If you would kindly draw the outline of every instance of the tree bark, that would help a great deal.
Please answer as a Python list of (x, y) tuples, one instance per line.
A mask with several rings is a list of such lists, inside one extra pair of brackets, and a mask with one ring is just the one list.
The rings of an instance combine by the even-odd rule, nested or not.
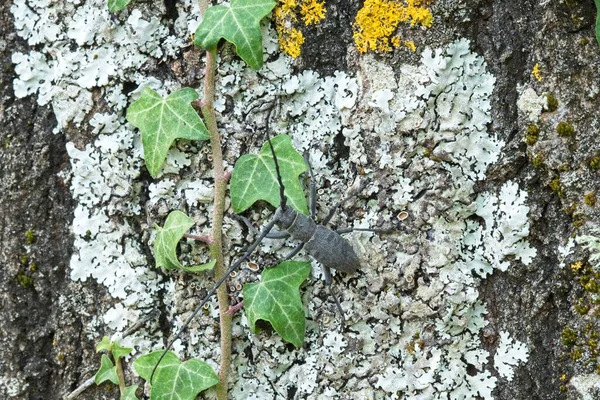
[[(393, 70), (396, 78), (401, 80), (400, 66), (420, 64), (423, 47), (440, 48), (460, 38), (469, 38), (471, 52), (483, 57), (496, 80), (488, 131), (505, 142), (499, 160), (489, 167), (485, 180), (477, 182), (474, 194), (497, 191), (508, 181), (516, 182), (527, 195), (529, 230), (527, 240), (538, 252), (532, 263), (525, 266), (509, 256), (510, 267), (504, 272), (497, 270), (481, 282), (478, 299), (487, 305), (487, 326), (476, 334), (491, 356), (497, 350), (501, 331), (507, 331), (528, 347), (529, 360), (514, 367), (514, 378), (510, 382), (492, 372), (498, 380), (492, 397), (499, 400), (528, 399), (600, 398), (600, 389), (583, 389), (582, 376), (596, 384), (600, 382), (597, 339), (600, 323), (590, 317), (595, 306), (577, 314), (574, 307), (589, 301), (590, 292), (581, 283), (583, 275), (568, 267), (578, 261), (590, 266), (589, 253), (577, 243), (569, 255), (563, 257), (558, 249), (565, 246), (569, 238), (589, 234), (600, 222), (595, 196), (600, 188), (598, 169), (590, 165), (600, 156), (598, 107), (600, 50), (594, 36), (595, 8), (592, 0), (547, 1), (539, 0), (439, 0), (431, 3), (435, 22), (430, 30), (413, 33), (423, 46), (415, 53), (399, 51), (375, 57)], [(75, 204), (65, 177), (71, 169), (65, 143), (78, 142), (79, 149), (93, 141), (89, 125), (79, 129), (72, 126), (57, 134), (52, 132), (57, 123), (50, 106), (38, 106), (35, 96), (16, 99), (12, 81), (17, 77), (11, 59), (12, 53), (32, 50), (15, 32), (9, 1), (0, 4), (0, 218), (0, 280), (2, 308), (0, 315), (0, 397), (8, 399), (61, 399), (94, 374), (100, 361), (88, 332), (94, 328), (98, 337), (112, 334), (106, 326), (91, 324), (115, 301), (104, 286), (91, 279), (81, 283), (70, 279), (70, 262), (73, 251), (72, 221)], [(327, 17), (322, 24), (304, 29), (306, 38), (301, 57), (294, 62), (294, 73), (311, 70), (328, 77), (340, 70), (374, 84), (380, 77), (377, 72), (363, 70), (362, 56), (352, 48), (352, 23), (363, 1), (327, 0)], [(199, 83), (198, 64), (202, 62), (200, 53), (184, 49), (177, 59), (169, 59), (166, 64), (150, 59), (142, 72), (187, 86)], [(525, 86), (533, 89), (537, 95), (550, 94), (559, 101), (557, 110), (544, 110), (535, 123), (541, 130), (537, 143), (526, 143), (531, 122), (518, 104)], [(243, 148), (252, 153), (263, 140), (239, 133), (248, 127), (236, 122), (226, 144), (225, 160), (232, 167)], [(252, 363), (236, 366), (236, 362), (257, 348), (275, 358), (287, 348), (273, 346), (273, 355), (258, 343), (269, 336), (252, 339), (237, 332), (233, 370), (251, 369)], [(344, 163), (351, 152), (341, 132), (326, 147), (327, 165), (334, 169)], [(337, 374), (323, 369), (324, 380), (338, 391), (340, 398), (353, 398), (341, 383), (358, 377), (350, 367)], [(373, 295), (373, 279), (363, 288), (351, 279), (340, 280), (338, 291), (352, 292), (351, 299)], [(118, 388), (112, 384), (89, 388), (80, 398), (91, 399), (117, 398)], [(393, 173), (380, 173), (380, 194), (369, 197), (382, 205), (395, 194), (385, 188), (394, 178)], [(272, 398), (321, 398), (325, 392), (306, 394), (290, 383), (287, 393), (275, 393)], [(141, 214), (134, 228), (141, 238), (149, 221), (160, 221), (160, 217)], [(380, 138), (365, 141), (366, 158), (374, 159)], [(161, 7), (163, 17), (172, 28), (174, 5), (166, 1)], [(378, 389), (374, 374), (363, 375), (380, 399), (393, 396)], [(558, 122), (568, 122), (576, 131), (568, 137), (556, 132)], [(564, 330), (571, 329), (579, 339), (576, 346), (565, 346)], [(359, 351), (365, 338), (349, 339), (345, 352)], [(164, 313), (158, 329), (166, 336), (173, 332)], [(142, 174), (139, 181), (143, 197), (148, 195), (149, 176)], [(328, 189), (347, 178), (339, 168)], [(237, 60), (227, 45), (220, 58)], [(541, 65), (541, 81), (531, 74), (535, 64)], [(395, 287), (389, 276), (381, 279), (381, 287)], [(95, 96), (94, 111), (103, 108), (102, 98)], [(415, 293), (398, 289), (394, 293), (403, 298)], [(140, 7), (148, 12), (147, 4), (134, 2), (129, 9)], [(315, 317), (312, 333), (323, 334)], [(365, 118), (373, 111), (365, 108), (356, 113)], [(324, 289), (314, 295), (328, 303)], [(152, 262), (150, 248), (143, 248), (144, 255)], [(181, 277), (173, 278), (180, 286), (189, 281)], [(287, 367), (304, 364), (286, 359)], [(427, 280), (423, 265), (419, 279)], [(167, 300), (156, 306), (165, 311)], [(224, 114), (230, 112), (227, 98)], [(201, 296), (190, 292), (180, 296)], [(484, 219), (475, 215), (468, 221)], [(377, 319), (371, 315), (365, 324)]]

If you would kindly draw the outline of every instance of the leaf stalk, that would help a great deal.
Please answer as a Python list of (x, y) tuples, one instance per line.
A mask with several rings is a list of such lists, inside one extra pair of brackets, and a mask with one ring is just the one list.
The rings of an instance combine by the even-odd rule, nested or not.
[(122, 360), (117, 358), (113, 356), (116, 367), (116, 372), (119, 379), (119, 386), (120, 394), (121, 396), (125, 396), (126, 392), (126, 383), (123, 369)]

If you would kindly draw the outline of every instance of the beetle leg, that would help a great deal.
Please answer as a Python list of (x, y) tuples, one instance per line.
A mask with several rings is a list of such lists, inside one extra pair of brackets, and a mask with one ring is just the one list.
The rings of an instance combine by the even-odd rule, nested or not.
[(361, 232), (371, 232), (381, 234), (391, 233), (395, 230), (391, 228), (386, 229), (368, 228), (353, 228), (349, 227), (347, 228), (342, 228), (335, 231), (339, 234), (343, 234), (352, 232), (356, 231)]
[(329, 290), (330, 296), (333, 298), (341, 318), (341, 325), (343, 330), (345, 324), (345, 319), (343, 310), (339, 301), (336, 295), (333, 290), (332, 283), (332, 279), (331, 272), (329, 267), (323, 266), (323, 273), (326, 284)]
[(284, 257), (284, 261), (285, 259), (286, 261), (292, 258), (301, 251), (304, 246), (305, 243), (300, 243), (291, 251)]
[(272, 231), (265, 237), (268, 239), (286, 239), (290, 237), (290, 234), (286, 232), (282, 231)]

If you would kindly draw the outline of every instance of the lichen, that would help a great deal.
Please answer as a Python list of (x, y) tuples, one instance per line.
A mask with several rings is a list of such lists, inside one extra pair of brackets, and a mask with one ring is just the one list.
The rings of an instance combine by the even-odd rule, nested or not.
[(526, 114), (530, 122), (537, 123), (544, 108), (547, 104), (547, 99), (543, 96), (538, 95), (534, 89), (530, 87), (525, 87), (520, 89), (522, 91), (517, 102), (517, 106), (522, 113)]
[(510, 338), (509, 332), (500, 332), (500, 338), (496, 353), (494, 357), (494, 365), (500, 376), (505, 378), (509, 381), (512, 381), (514, 373), (514, 367), (518, 364), (527, 361), (529, 353), (525, 344)]
[(302, 15), (302, 19), (305, 25), (309, 25), (316, 24), (320, 22), (325, 19), (326, 13), (325, 5), (324, 1), (320, 2), (316, 0), (300, 0), (300, 14)]
[(589, 261), (593, 267), (598, 271), (600, 271), (600, 230), (596, 229), (597, 230), (592, 230), (591, 234), (578, 236), (575, 240), (577, 243), (583, 245), (583, 248), (590, 252)]
[(543, 79), (541, 72), (541, 67), (540, 69), (539, 63), (536, 63), (533, 68), (531, 72), (532, 75), (536, 81), (541, 82)]
[[(528, 230), (526, 194), (510, 181), (496, 193), (481, 194), (474, 203), (466, 202), (469, 206), (447, 205), (443, 217), (423, 215), (424, 202), (433, 201), (428, 194), (415, 202), (412, 196), (428, 186), (427, 194), (441, 187), (455, 201), (471, 192), (475, 180), (484, 178), (487, 166), (495, 161), (503, 144), (487, 132), (489, 117), (489, 98), (495, 78), (485, 72), (485, 63), (470, 52), (466, 41), (458, 41), (443, 49), (424, 49), (421, 67), (400, 66), (401, 83), (389, 78), (385, 71), (386, 66), (367, 58), (361, 68), (366, 71), (379, 71), (386, 77), (384, 86), (374, 81), (370, 91), (364, 95), (373, 111), (362, 123), (344, 132), (351, 145), (350, 157), (365, 165), (364, 148), (357, 131), (367, 138), (375, 133), (381, 147), (379, 164), (397, 169), (394, 204), (407, 210), (413, 219), (426, 218), (434, 244), (420, 243), (419, 259), (428, 259), (428, 284), (420, 285), (416, 295), (402, 296), (400, 303), (402, 318), (408, 321), (402, 328), (400, 339), (391, 356), (382, 361), (386, 366), (383, 372), (377, 374), (377, 386), (384, 390), (390, 398), (429, 396), (443, 397), (448, 393), (456, 393), (467, 398), (478, 395), (489, 399), (496, 382), (480, 361), (489, 355), (481, 348), (476, 335), (486, 324), (486, 306), (477, 300), (477, 284), (496, 269), (505, 270), (508, 266), (507, 257), (529, 264), (536, 253), (525, 240)], [(430, 306), (444, 290), (458, 301), (446, 304), (446, 309), (438, 314)], [(406, 277), (400, 281), (412, 285), (414, 272), (409, 266), (412, 257), (403, 253), (396, 258), (404, 267)], [(464, 363), (458, 359), (466, 354), (478, 370), (474, 379), (464, 379)], [(398, 151), (398, 131), (405, 132), (413, 152), (405, 153)], [(426, 344), (437, 336), (452, 341), (452, 350), (445, 346), (433, 348)], [(453, 182), (439, 182), (439, 175), (426, 172), (438, 169), (452, 171)], [(475, 213), (485, 220), (485, 224), (472, 223), (462, 218)], [(435, 317), (435, 332), (423, 329)], [(366, 313), (365, 307), (355, 303), (355, 311)], [(454, 224), (459, 221), (467, 225), (463, 230)], [(464, 248), (465, 252), (455, 253), (452, 249)], [(410, 179), (406, 176), (419, 176), (419, 180)], [(427, 332), (424, 338), (415, 332)], [(448, 145), (445, 138), (453, 138)], [(463, 118), (468, 113), (472, 118)]]
[(317, 24), (323, 21), (326, 16), (325, 2), (316, 0), (280, 0), (274, 10), (275, 24), (281, 50), (282, 51), (293, 58), (299, 57), (305, 40), (303, 33), (297, 26), (300, 18), (306, 26)]
[[(396, 32), (397, 28), (400, 23), (408, 23), (412, 26), (418, 25), (429, 28), (433, 23), (433, 16), (429, 8), (425, 7), (428, 2), (424, 0), (406, 0), (402, 2), (391, 0), (366, 0), (363, 6), (357, 13), (353, 27), (354, 33), (353, 35), (355, 43), (359, 52), (364, 53), (368, 51), (391, 52), (394, 47), (398, 47), (402, 43), (400, 36), (391, 36)], [(406, 42), (407, 47), (414, 51), (415, 45), (411, 42)]]

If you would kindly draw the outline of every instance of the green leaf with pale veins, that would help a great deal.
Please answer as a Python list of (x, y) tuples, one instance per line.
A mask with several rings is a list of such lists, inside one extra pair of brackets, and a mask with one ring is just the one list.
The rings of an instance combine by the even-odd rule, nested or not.
[(216, 47), (220, 39), (222, 38), (235, 45), (238, 54), (251, 68), (258, 70), (263, 64), (263, 56), (262, 35), (260, 21), (275, 7), (275, 0), (232, 0), (230, 7), (219, 5), (208, 8), (201, 23), (195, 33), (194, 44), (205, 49), (212, 49)]
[(126, 348), (121, 346), (118, 341), (112, 342), (109, 340), (108, 336), (104, 336), (100, 343), (96, 347), (96, 352), (104, 351), (112, 353), (113, 358), (117, 361), (121, 358), (129, 354), (134, 348)]
[(108, 8), (110, 12), (114, 13), (120, 11), (128, 5), (131, 1), (132, 0), (108, 0)]
[(116, 370), (116, 367), (107, 355), (103, 353), (101, 360), (101, 366), (94, 377), (96, 385), (98, 385), (108, 380), (115, 384), (119, 384), (119, 381)]
[(126, 387), (123, 395), (121, 395), (120, 400), (138, 400), (138, 396), (137, 398), (136, 393), (138, 386), (139, 385), (134, 385), (132, 386)]
[[(204, 362), (197, 359), (192, 359), (182, 363), (176, 355), (170, 350), (162, 360), (157, 368), (152, 379), (151, 392), (150, 400), (193, 400), (200, 392), (209, 388), (217, 384), (219, 380), (217, 375), (209, 365)], [(140, 357), (134, 362), (133, 367), (136, 372), (149, 383), (154, 367), (164, 351), (159, 350)]]
[(163, 98), (155, 91), (147, 87), (142, 90), (140, 98), (127, 109), (127, 120), (141, 130), (145, 162), (148, 170), (154, 178), (158, 175), (165, 161), (169, 149), (174, 141), (179, 138), (193, 140), (206, 140), (210, 137), (207, 129), (199, 116), (190, 103), (199, 98), (198, 94), (191, 88), (181, 89), (170, 94), (167, 98)]
[(248, 284), (243, 286), (244, 306), (250, 329), (256, 333), (256, 320), (268, 321), (284, 340), (293, 344), (297, 347), (301, 346), (304, 340), (305, 328), (305, 315), (299, 291), (299, 287), (308, 277), (311, 267), (309, 262), (293, 261), (286, 261), (273, 268), (266, 269), (261, 276), (261, 282)]
[(112, 343), (112, 347), (111, 352), (113, 356), (117, 363), (118, 362), (120, 358), (124, 357), (132, 352), (133, 348), (127, 348), (123, 347), (116, 341)]
[[(280, 190), (271, 150), (267, 141), (262, 147), (258, 155), (245, 155), (239, 158), (234, 167), (230, 183), (230, 195), (233, 208), (237, 214), (247, 209), (258, 200), (265, 200), (275, 207), (280, 205)], [(290, 137), (286, 135), (279, 135), (271, 139), (278, 162), (288, 203), (295, 210), (307, 215), (308, 211), (306, 199), (301, 185), (299, 181), (298, 176), (307, 170), (305, 160), (292, 146)]]
[(109, 339), (108, 336), (104, 336), (100, 343), (96, 346), (96, 352), (105, 351), (110, 352), (112, 348), (112, 344)]
[(213, 269), (216, 260), (212, 260), (207, 264), (192, 266), (183, 266), (179, 261), (177, 255), (177, 245), (184, 235), (194, 224), (194, 220), (178, 210), (171, 212), (167, 218), (163, 227), (156, 226), (157, 233), (154, 245), (155, 258), (157, 267), (163, 267), (168, 270), (173, 269), (178, 269), (190, 272), (198, 272)]

